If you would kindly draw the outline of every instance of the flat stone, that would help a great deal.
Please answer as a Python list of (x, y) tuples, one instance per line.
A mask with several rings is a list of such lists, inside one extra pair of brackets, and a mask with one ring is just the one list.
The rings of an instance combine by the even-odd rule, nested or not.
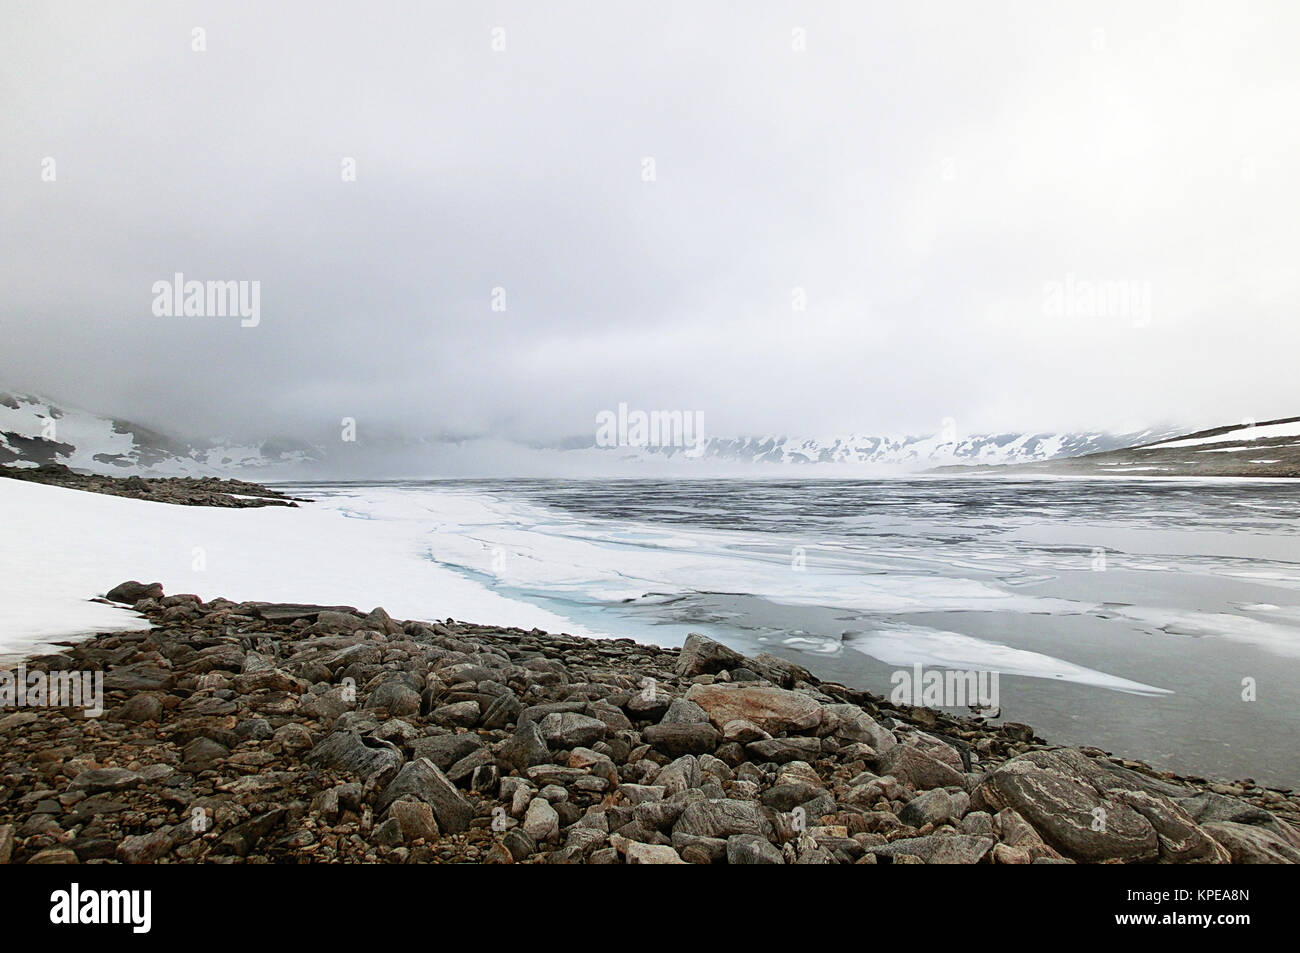
[(745, 750), (761, 761), (782, 764), (793, 761), (805, 761), (817, 758), (821, 750), (821, 742), (817, 738), (794, 736), (752, 742), (745, 746)]
[(91, 794), (108, 791), (117, 791), (136, 786), (143, 782), (143, 778), (139, 773), (122, 768), (114, 767), (81, 771), (70, 783), (70, 788)]
[(756, 802), (731, 799), (706, 799), (689, 803), (674, 827), (674, 831), (699, 837), (718, 838), (728, 838), (737, 834), (753, 834), (769, 837), (772, 831), (771, 823)]
[(900, 856), (918, 857), (925, 864), (977, 864), (993, 849), (994, 838), (972, 835), (958, 834), (953, 835), (933, 835), (899, 839), (884, 845), (868, 847), (867, 852), (878, 857), (885, 856), (897, 862)]
[(626, 849), (625, 856), (627, 864), (682, 864), (686, 863), (671, 846), (661, 845), (653, 845), (636, 842), (629, 842)]
[(720, 730), (733, 720), (744, 719), (770, 733), (807, 731), (815, 728), (821, 723), (822, 711), (820, 703), (803, 693), (763, 686), (715, 684), (711, 685), (695, 684), (685, 696), (706, 711), (712, 724)]
[(721, 740), (721, 736), (717, 729), (706, 721), (702, 723), (664, 723), (648, 726), (642, 733), (643, 739), (654, 748), (672, 757), (687, 754), (697, 755), (711, 753), (715, 750)]

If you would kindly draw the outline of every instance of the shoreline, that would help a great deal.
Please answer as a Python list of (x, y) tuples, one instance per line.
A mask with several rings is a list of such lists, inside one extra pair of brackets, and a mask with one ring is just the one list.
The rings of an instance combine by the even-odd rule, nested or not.
[(28, 659), (28, 672), (102, 672), (105, 715), (48, 707), (0, 708), (4, 787), (0, 797), (0, 862), (368, 862), (763, 863), (1300, 862), (1300, 793), (1176, 775), (1091, 748), (1050, 746), (1025, 725), (988, 723), (927, 709), (894, 707), (880, 697), (819, 679), (793, 662), (761, 653), (751, 659), (698, 634), (680, 650), (457, 622), (394, 621), (382, 610), (240, 602), (119, 587), (110, 595), (147, 617), (153, 628), (97, 634), (54, 653)]
[(33, 467), (0, 466), (0, 478), (5, 478), (114, 496), (178, 505), (229, 508), (250, 508), (268, 506), (297, 507), (298, 503), (312, 501), (291, 496), (261, 484), (229, 478), (207, 477), (120, 477), (75, 471), (63, 464), (52, 463)]

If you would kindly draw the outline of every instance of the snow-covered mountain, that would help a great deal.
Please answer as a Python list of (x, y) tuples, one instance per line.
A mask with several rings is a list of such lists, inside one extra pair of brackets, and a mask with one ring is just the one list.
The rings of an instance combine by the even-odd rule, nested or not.
[(1258, 422), (1248, 421), (1205, 430), (1146, 439), (1122, 448), (1017, 465), (1005, 472), (1026, 473), (1046, 473), (1083, 476), (1300, 478), (1300, 417), (1287, 417)]
[(113, 475), (206, 476), (273, 468), (289, 468), (318, 459), (319, 453), (307, 445), (272, 444), (243, 445), (221, 440), (192, 443), (179, 440), (127, 421), (99, 416), (85, 411), (57, 406), (46, 399), (30, 395), (0, 393), (0, 464), (32, 467), (47, 463), (60, 463), (77, 470)]
[(646, 459), (667, 456), (693, 460), (737, 463), (806, 465), (813, 464), (856, 464), (910, 467), (925, 467), (960, 464), (987, 465), (1036, 462), (1108, 451), (1154, 441), (1184, 433), (1177, 429), (1151, 429), (1134, 433), (1009, 433), (960, 436), (942, 433), (925, 436), (893, 435), (853, 435), (806, 438), (782, 436), (732, 438), (705, 438), (698, 446), (686, 449), (669, 447), (609, 448), (605, 452)]
[(710, 437), (691, 447), (597, 447), (594, 437), (578, 437), (552, 444), (527, 446), (487, 437), (420, 438), (366, 430), (352, 443), (322, 437), (317, 443), (274, 441), (246, 444), (222, 440), (179, 439), (127, 421), (57, 405), (39, 396), (0, 393), (0, 465), (34, 466), (59, 462), (76, 470), (115, 475), (191, 476), (261, 474), (267, 479), (374, 478), (449, 475), (507, 475), (564, 476), (738, 473), (750, 468), (786, 468), (798, 472), (913, 472), (936, 467), (1042, 463), (1155, 443), (1186, 434), (1186, 429), (1153, 429), (1135, 433), (1113, 434), (1103, 432), (897, 435)]

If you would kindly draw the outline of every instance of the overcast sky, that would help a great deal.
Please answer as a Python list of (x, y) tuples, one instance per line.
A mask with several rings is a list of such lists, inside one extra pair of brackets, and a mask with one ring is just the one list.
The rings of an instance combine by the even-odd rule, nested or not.
[[(710, 434), (936, 431), (951, 416), (960, 432), (1218, 423), (1299, 414), (1300, 4), (1282, 3), (728, 3), (66, 3), (6, 1), (0, 16), (0, 389), (29, 390), (187, 435), (312, 435), (351, 415), (363, 426), (541, 441), (594, 431), (595, 414), (618, 406), (702, 411)], [(261, 281), (260, 325), (244, 328), (237, 317), (155, 317), (152, 286), (179, 271), (188, 279)], [(493, 288), (504, 288), (506, 311), (493, 311)], [(356, 181), (344, 181), (343, 159), (356, 159)], [(1103, 286), (1129, 296), (1088, 301)]]

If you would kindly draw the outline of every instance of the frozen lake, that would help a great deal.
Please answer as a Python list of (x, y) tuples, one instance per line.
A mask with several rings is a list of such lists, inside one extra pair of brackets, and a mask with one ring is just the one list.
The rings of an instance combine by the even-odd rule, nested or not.
[[(915, 665), (998, 672), (1003, 719), (1028, 722), (1052, 741), (1093, 744), (1177, 770), (1300, 786), (1294, 733), (1300, 726), (1300, 484), (1218, 481), (916, 479), (869, 481), (471, 481), (386, 487), (428, 507), (424, 557), (514, 601), (526, 602), (572, 621), (571, 629), (676, 644), (695, 629), (750, 652), (763, 648), (792, 657), (824, 676), (888, 695), (892, 672)], [(357, 515), (384, 518), (384, 506), (364, 503), (373, 488), (314, 487), (327, 506), (351, 500)]]
[(699, 630), (749, 653), (764, 649), (793, 658), (824, 677), (888, 695), (893, 673), (916, 665), (998, 673), (1002, 719), (1026, 722), (1051, 741), (1091, 744), (1179, 771), (1300, 787), (1295, 735), (1300, 726), (1300, 483), (1230, 481), (916, 479), (860, 481), (445, 481), (420, 483), (293, 485), (318, 502), (301, 507), (234, 510), (172, 506), (0, 480), (7, 543), (0, 551), (0, 655), (35, 652), (41, 643), (139, 622), (129, 612), (85, 601), (126, 578), (163, 582), (169, 593), (384, 607), (398, 618), (447, 618), (675, 644)]

